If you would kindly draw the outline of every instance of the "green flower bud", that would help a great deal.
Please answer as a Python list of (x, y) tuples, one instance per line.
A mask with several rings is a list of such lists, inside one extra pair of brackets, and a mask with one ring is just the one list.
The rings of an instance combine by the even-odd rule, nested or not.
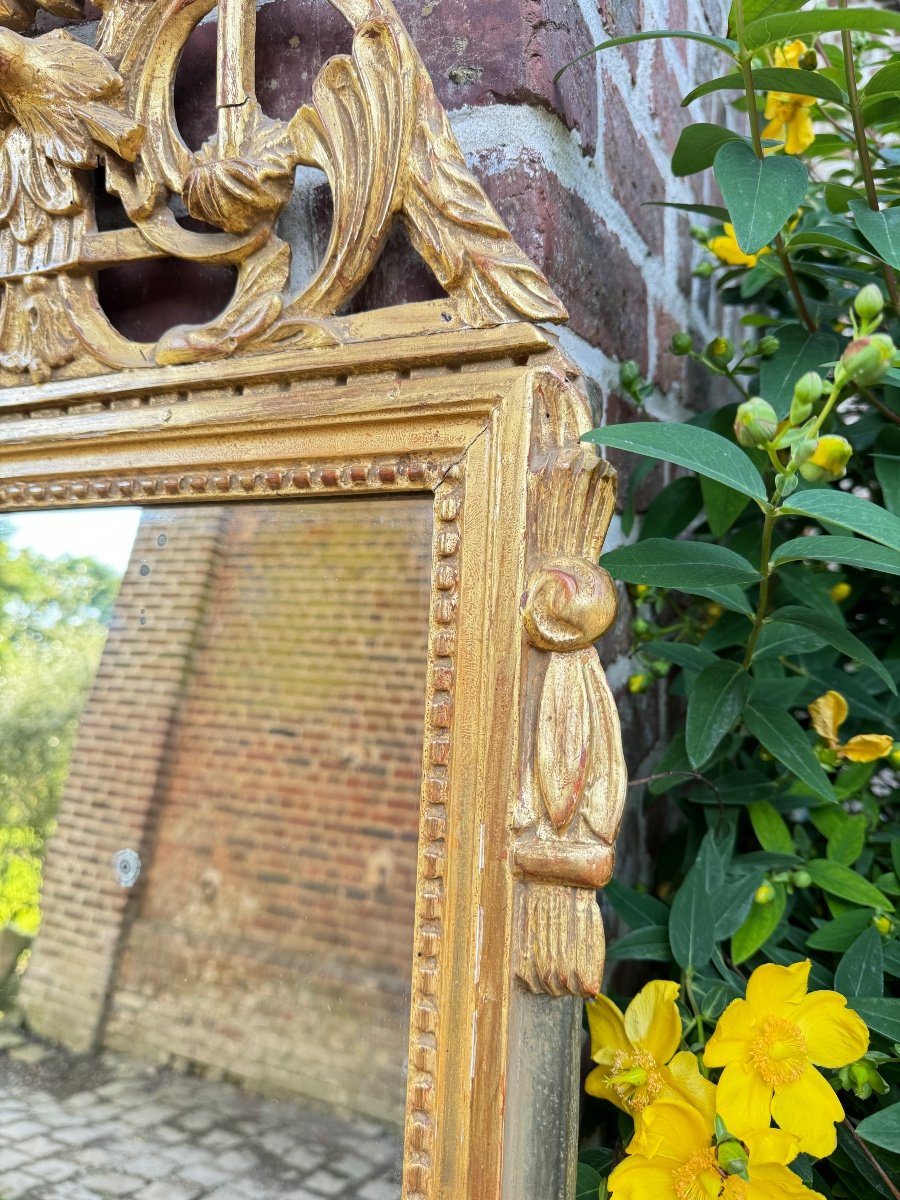
[(631, 675), (628, 679), (627, 684), (628, 691), (632, 694), (640, 694), (646, 692), (653, 681), (651, 675), (642, 672)]
[(805, 889), (811, 886), (812, 882), (812, 876), (807, 870), (801, 869), (794, 872), (791, 880), (794, 886), (799, 889)]
[(639, 636), (649, 635), (652, 631), (652, 626), (646, 619), (638, 617), (632, 622), (632, 628), (635, 634)]
[(797, 442), (793, 448), (792, 457), (795, 463), (801, 465), (809, 461), (815, 454), (819, 444), (817, 439), (811, 439), (807, 438)]
[(705, 349), (706, 356), (717, 363), (729, 363), (734, 356), (734, 347), (732, 342), (724, 337), (720, 336), (715, 338), (709, 343)]
[(650, 665), (652, 673), (657, 677), (661, 678), (665, 676), (670, 672), (672, 664), (664, 660), (655, 660)]
[(825, 435), (819, 439), (815, 451), (809, 459), (800, 465), (800, 474), (808, 482), (817, 483), (834, 481), (843, 477), (846, 471), (846, 467), (852, 454), (852, 447), (846, 438), (836, 435)]
[(744, 1179), (748, 1179), (748, 1152), (744, 1145), (735, 1139), (731, 1139), (720, 1143), (717, 1148), (716, 1154), (718, 1167), (727, 1175), (737, 1176)]
[(770, 357), (776, 353), (780, 348), (780, 340), (775, 336), (770, 334), (763, 337), (758, 344), (757, 351), (762, 357)]
[(823, 393), (825, 385), (820, 375), (814, 371), (808, 371), (795, 384), (793, 392), (793, 398), (801, 403), (815, 404), (819, 401)]
[(808, 49), (798, 58), (798, 68), (808, 71), (812, 71), (816, 69), (818, 60), (817, 54), (814, 49)]
[(627, 388), (632, 386), (640, 380), (640, 373), (638, 365), (634, 360), (625, 360), (620, 364), (619, 371), (619, 379), (622, 386)]
[(704, 260), (695, 267), (692, 273), (694, 276), (702, 279), (709, 278), (713, 272), (713, 264), (707, 260)]
[(844, 1089), (853, 1091), (858, 1098), (865, 1100), (869, 1098), (873, 1092), (882, 1095), (888, 1093), (889, 1087), (885, 1080), (881, 1077), (874, 1062), (864, 1057), (841, 1069), (838, 1077), (841, 1085)]
[(670, 348), (673, 354), (680, 356), (689, 354), (693, 347), (693, 341), (691, 335), (686, 332), (676, 332), (671, 339)]
[(859, 338), (850, 343), (841, 357), (838, 370), (843, 372), (846, 378), (864, 387), (873, 385), (883, 378), (897, 352), (891, 338), (885, 334), (874, 334), (868, 337)]
[(690, 225), (690, 236), (700, 243), (705, 244), (708, 240), (709, 236), (709, 232), (708, 228), (702, 227), (695, 225)]
[(776, 477), (775, 482), (778, 493), (784, 498), (790, 495), (799, 487), (799, 482), (795, 474), (780, 473)]
[(864, 322), (871, 323), (877, 320), (882, 314), (884, 307), (884, 299), (881, 291), (877, 284), (871, 283), (862, 288), (854, 299), (853, 306), (856, 313)]
[(769, 403), (760, 397), (754, 397), (739, 405), (734, 426), (735, 435), (740, 445), (750, 448), (759, 448), (768, 443), (775, 435), (778, 425), (778, 419), (775, 411)]

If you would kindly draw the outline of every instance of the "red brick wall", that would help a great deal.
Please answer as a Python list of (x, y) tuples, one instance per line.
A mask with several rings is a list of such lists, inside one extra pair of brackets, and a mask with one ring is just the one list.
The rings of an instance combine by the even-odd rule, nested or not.
[[(57, 838), (47, 865), (47, 919), (26, 977), (25, 1007), (33, 1023), (66, 1039), (60, 996), (47, 995), (48, 979), (63, 968), (77, 991), (79, 969), (63, 955), (73, 933), (86, 956), (98, 923), (121, 928), (102, 1004), (101, 965), (89, 971), (100, 1042), (154, 1060), (199, 1065), (273, 1093), (299, 1093), (337, 1108), (399, 1118), (402, 1104), (420, 788), (422, 723), (431, 547), (430, 499), (377, 497), (163, 510), (144, 517), (74, 759)], [(165, 753), (146, 769), (144, 831), (130, 830), (96, 798), (122, 788), (117, 771), (144, 747), (147, 731), (140, 706), (118, 719), (114, 748), (89, 732), (124, 691), (152, 695), (156, 680), (147, 677), (148, 646), (154, 645), (183, 684), (171, 707)], [(144, 868), (126, 906), (105, 887), (93, 892), (91, 875), (110, 878), (113, 850), (140, 841)], [(174, 580), (203, 578), (176, 660), (171, 613)], [(78, 911), (60, 905), (57, 898), (78, 877), (88, 890)], [(77, 866), (71, 846), (81, 838)]]

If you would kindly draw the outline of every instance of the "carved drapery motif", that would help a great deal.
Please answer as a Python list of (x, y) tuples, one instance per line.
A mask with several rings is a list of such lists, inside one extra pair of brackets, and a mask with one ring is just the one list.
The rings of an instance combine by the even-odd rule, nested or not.
[(523, 623), (531, 651), (522, 790), (514, 811), (515, 863), (520, 879), (516, 886), (516, 972), (530, 990), (592, 997), (600, 990), (604, 957), (604, 931), (594, 892), (611, 878), (615, 841), (625, 801), (626, 778), (617, 711), (593, 642), (607, 630), (616, 616), (616, 594), (610, 577), (596, 563), (614, 508), (615, 473), (590, 447), (571, 443), (591, 425), (585, 399), (575, 387), (555, 372), (537, 375), (534, 399), (538, 432), (531, 467), (531, 571), (523, 602)]
[[(27, 39), (19, 35), (34, 16), (38, 0), (0, 0), (0, 137), (0, 277), (6, 296), (0, 334), (0, 385), (95, 375), (112, 369), (202, 361), (289, 345), (300, 348), (340, 344), (341, 328), (334, 318), (368, 277), (396, 218), (404, 222), (413, 243), (446, 290), (459, 322), (475, 327), (520, 319), (561, 320), (566, 313), (545, 279), (519, 249), (465, 162), (428, 74), (390, 0), (330, 0), (354, 28), (352, 52), (324, 63), (313, 85), (312, 100), (286, 122), (265, 117), (254, 95), (255, 1), (246, 0), (104, 0), (95, 47), (85, 46), (62, 30)], [(165, 256), (237, 266), (237, 288), (225, 311), (206, 325), (173, 328), (156, 344), (131, 343), (112, 328), (96, 299), (92, 274), (100, 267)], [(291, 195), (297, 165), (315, 166), (326, 174), (334, 199), (333, 227), (326, 255), (314, 278), (296, 295), (289, 291), (290, 249), (275, 233), (275, 222)], [(218, 7), (217, 130), (202, 148), (193, 153), (179, 134), (172, 103), (174, 77), (182, 50), (194, 27)], [(99, 163), (132, 223), (127, 229), (97, 232), (85, 173)], [(179, 225), (173, 201), (215, 228), (220, 232), (196, 233)], [(80, 0), (39, 0), (42, 7), (64, 17), (80, 14)]]

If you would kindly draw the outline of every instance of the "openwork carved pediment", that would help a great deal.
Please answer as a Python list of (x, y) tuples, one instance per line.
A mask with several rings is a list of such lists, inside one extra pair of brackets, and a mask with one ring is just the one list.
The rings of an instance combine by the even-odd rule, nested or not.
[[(39, 0), (0, 1), (0, 133), (0, 274), (4, 295), (0, 332), (0, 386), (86, 376), (124, 369), (194, 362), (288, 347), (301, 349), (339, 344), (346, 336), (337, 317), (371, 271), (395, 220), (402, 221), (414, 246), (442, 284), (459, 321), (474, 328), (517, 320), (562, 320), (566, 313), (546, 280), (521, 251), (467, 166), (430, 78), (390, 0), (330, 0), (353, 28), (352, 53), (331, 58), (315, 78), (311, 99), (286, 122), (265, 116), (254, 94), (255, 0), (98, 0), (102, 13), (93, 47), (60, 30), (25, 38)], [(171, 329), (156, 343), (132, 343), (113, 328), (96, 298), (95, 272), (103, 267), (163, 257), (236, 267), (236, 289), (226, 309), (210, 323)], [(335, 202), (330, 242), (318, 271), (298, 293), (289, 288), (291, 248), (276, 232), (276, 222), (293, 189), (297, 166), (314, 166), (325, 173)], [(218, 7), (217, 130), (196, 153), (180, 136), (171, 99), (178, 60), (193, 29)], [(89, 172), (101, 164), (128, 217), (128, 228), (97, 231)], [(40, 0), (40, 7), (60, 16), (78, 15), (81, 0)], [(186, 228), (178, 219), (186, 213), (211, 227), (207, 233)]]

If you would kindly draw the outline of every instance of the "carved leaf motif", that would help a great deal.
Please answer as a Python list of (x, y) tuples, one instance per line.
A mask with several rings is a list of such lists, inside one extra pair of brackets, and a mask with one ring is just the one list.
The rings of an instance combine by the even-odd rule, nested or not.
[(444, 110), (438, 102), (424, 66), (419, 61), (416, 77), (418, 119), (412, 144), (408, 183), (402, 208), (411, 240), (445, 289), (457, 300), (463, 320), (475, 326), (500, 322), (524, 316), (533, 320), (564, 320), (567, 313), (546, 280), (514, 242), (504, 223), (467, 167)]
[(592, 750), (590, 772), (581, 809), (581, 815), (590, 829), (610, 845), (615, 841), (624, 811), (627, 789), (627, 771), (624, 758), (618, 713), (613, 696), (595, 650), (583, 651), (583, 681), (591, 725), (590, 740)]
[(536, 750), (536, 777), (545, 806), (555, 828), (560, 832), (570, 824), (582, 797), (591, 750), (591, 724), (580, 654), (552, 654), (545, 677), (539, 711)]

